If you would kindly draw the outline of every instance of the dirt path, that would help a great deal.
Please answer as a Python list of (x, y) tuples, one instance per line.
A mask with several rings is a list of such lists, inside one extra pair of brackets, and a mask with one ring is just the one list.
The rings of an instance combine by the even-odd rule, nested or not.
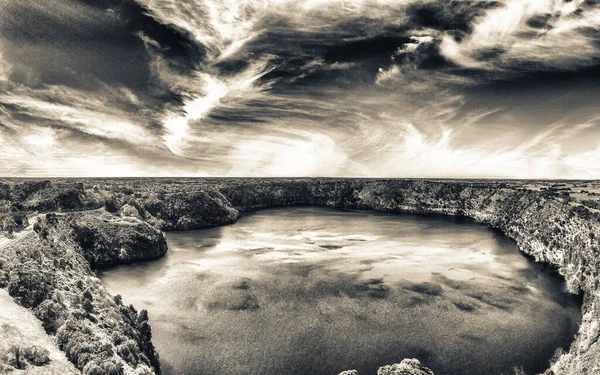
[(3, 236), (0, 237), (0, 249), (10, 245), (18, 241), (29, 233), (33, 232), (33, 225), (39, 217), (43, 216), (42, 214), (38, 214), (33, 216), (28, 217), (29, 225), (21, 231), (16, 233), (10, 238)]

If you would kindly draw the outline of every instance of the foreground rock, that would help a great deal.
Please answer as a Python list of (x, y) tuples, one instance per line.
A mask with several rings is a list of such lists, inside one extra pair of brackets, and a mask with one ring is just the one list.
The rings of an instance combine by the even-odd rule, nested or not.
[[(398, 364), (384, 366), (378, 369), (377, 375), (435, 375), (429, 368), (422, 366), (419, 360), (415, 359), (404, 359)], [(349, 370), (341, 373), (338, 375), (360, 375), (356, 370)]]

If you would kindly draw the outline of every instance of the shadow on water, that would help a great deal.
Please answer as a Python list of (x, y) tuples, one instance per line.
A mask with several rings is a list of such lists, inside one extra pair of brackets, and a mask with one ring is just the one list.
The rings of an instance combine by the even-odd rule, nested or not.
[(514, 242), (499, 232), (465, 218), (444, 216), (400, 215), (301, 207), (268, 210), (246, 215), (234, 225), (206, 230), (168, 233), (169, 251), (164, 258), (150, 262), (120, 267), (100, 273), (101, 278), (111, 292), (121, 294), (126, 302), (149, 310), (154, 342), (160, 351), (164, 374), (249, 375), (334, 375), (346, 369), (356, 369), (362, 374), (375, 374), (377, 367), (411, 357), (418, 358), (439, 375), (478, 375), (511, 374), (514, 366), (522, 366), (528, 374), (544, 371), (556, 347), (568, 348), (580, 319), (580, 298), (564, 292), (564, 283), (550, 267), (537, 264), (519, 253)]

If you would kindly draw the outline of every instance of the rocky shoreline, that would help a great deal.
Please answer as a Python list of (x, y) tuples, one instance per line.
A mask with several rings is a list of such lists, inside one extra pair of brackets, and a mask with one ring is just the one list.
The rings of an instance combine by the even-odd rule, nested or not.
[[(520, 250), (539, 261), (554, 265), (566, 280), (570, 293), (583, 293), (582, 323), (570, 350), (556, 359), (545, 373), (575, 375), (600, 374), (600, 216), (597, 211), (580, 204), (566, 194), (550, 190), (533, 189), (522, 183), (475, 181), (301, 179), (141, 180), (52, 181), (48, 183), (6, 182), (6, 201), (19, 210), (84, 210), (102, 207), (106, 209), (63, 217), (47, 216), (43, 225), (23, 243), (8, 246), (0, 254), (0, 283), (3, 279), (14, 299), (32, 310), (47, 327), (49, 316), (58, 311), (62, 314), (46, 331), (58, 337), (59, 345), (71, 361), (85, 374), (143, 374), (160, 373), (158, 357), (151, 342), (151, 332), (145, 312), (138, 313), (133, 307), (124, 307), (118, 297), (112, 298), (94, 275), (93, 268), (156, 258), (167, 250), (162, 230), (183, 230), (210, 227), (235, 223), (240, 213), (275, 207), (298, 206), (323, 206), (344, 209), (374, 210), (395, 213), (439, 214), (468, 217), (500, 230), (517, 242)], [(104, 346), (76, 350), (68, 343), (82, 338), (99, 340)], [(39, 278), (52, 279), (41, 297), (27, 288), (33, 282), (40, 282)], [(103, 363), (111, 363), (116, 372), (108, 372)], [(110, 337), (109, 332), (122, 332), (120, 337)], [(76, 339), (70, 336), (71, 331), (77, 332)]]

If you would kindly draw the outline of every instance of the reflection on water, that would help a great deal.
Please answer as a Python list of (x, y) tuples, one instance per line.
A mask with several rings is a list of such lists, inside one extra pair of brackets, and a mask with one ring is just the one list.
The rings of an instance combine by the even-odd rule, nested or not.
[(513, 366), (522, 366), (529, 373), (545, 369), (554, 350), (559, 346), (568, 347), (577, 326), (580, 311), (576, 299), (566, 294), (561, 279), (518, 253), (514, 242), (495, 231), (474, 223), (458, 223), (450, 217), (392, 216), (378, 213), (346, 212), (314, 208), (294, 208), (263, 211), (243, 218), (235, 225), (213, 229), (168, 234), (169, 252), (163, 259), (142, 264), (118, 267), (100, 275), (111, 293), (121, 294), (126, 302), (149, 311), (155, 344), (159, 350), (165, 375), (281, 375), (332, 375), (346, 369), (358, 369), (362, 375), (375, 374), (377, 366), (398, 362), (405, 357), (417, 357), (438, 374), (512, 374)]

